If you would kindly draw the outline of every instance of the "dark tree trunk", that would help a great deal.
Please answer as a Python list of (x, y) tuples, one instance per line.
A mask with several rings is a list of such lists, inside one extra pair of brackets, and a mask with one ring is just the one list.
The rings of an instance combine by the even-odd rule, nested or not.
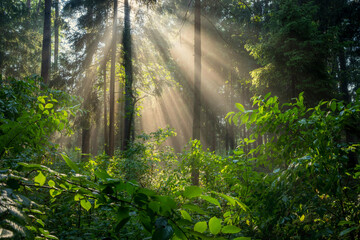
[(45, 0), (44, 22), (43, 35), (42, 54), (41, 75), (45, 84), (48, 84), (50, 76), (51, 56), (51, 0)]
[(130, 14), (130, 8), (128, 0), (124, 0), (124, 20), (123, 43), (123, 50), (124, 54), (123, 59), (124, 63), (123, 63), (125, 71), (125, 104), (124, 109), (125, 107), (124, 118), (124, 134), (122, 148), (123, 150), (127, 150), (131, 141), (131, 134), (133, 126), (134, 108), (134, 99), (132, 86), (133, 82), (132, 57), (131, 29)]
[(55, 39), (54, 44), (54, 67), (55, 73), (58, 69), (58, 62), (59, 44), (59, 0), (55, 0), (55, 12), (54, 29), (54, 35)]
[(95, 128), (91, 128), (91, 153), (94, 157), (95, 156), (98, 154), (98, 138), (100, 126), (100, 111), (101, 110), (97, 109), (95, 111)]
[[(195, 54), (194, 59), (194, 101), (193, 124), (193, 140), (197, 139), (200, 140), (200, 135), (201, 129), (200, 131), (201, 124), (200, 126), (201, 103), (201, 0), (195, 0), (195, 12), (194, 35), (194, 50)], [(193, 165), (191, 175), (192, 185), (199, 185), (199, 169)]]
[(31, 0), (27, 0), (27, 4), (26, 4), (28, 9), (30, 10), (31, 8)]
[(112, 156), (114, 155), (115, 145), (115, 129), (114, 125), (115, 115), (115, 68), (116, 54), (117, 32), (117, 0), (114, 0), (114, 5), (113, 26), (113, 31), (111, 61), (111, 66), (110, 87), (110, 110), (109, 115), (110, 113), (109, 120), (109, 155)]
[[(84, 160), (88, 159), (89, 158), (90, 150), (90, 130), (89, 126), (83, 126), (82, 131), (82, 155), (81, 159)], [(86, 116), (83, 117), (86, 118), (84, 121), (87, 121), (89, 117), (87, 116), (89, 115), (87, 112)], [(83, 124), (88, 125), (87, 123), (83, 123)]]

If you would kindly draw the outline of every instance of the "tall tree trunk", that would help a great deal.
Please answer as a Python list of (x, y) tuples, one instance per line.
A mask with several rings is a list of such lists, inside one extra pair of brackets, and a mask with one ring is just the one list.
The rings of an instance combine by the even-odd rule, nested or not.
[(116, 56), (117, 34), (117, 7), (118, 5), (117, 0), (114, 0), (114, 5), (113, 26), (113, 34), (112, 45), (111, 66), (110, 87), (110, 110), (109, 115), (110, 113), (109, 120), (109, 155), (112, 156), (114, 155), (115, 145), (115, 129), (114, 125), (115, 115), (115, 66)]
[[(195, 0), (195, 12), (194, 35), (194, 50), (195, 54), (194, 59), (194, 103), (193, 124), (193, 140), (197, 139), (200, 140), (200, 129), (201, 99), (201, 0)], [(195, 163), (192, 167), (191, 175), (192, 185), (199, 185), (199, 170)]]
[(31, 0), (27, 0), (27, 4), (26, 4), (28, 9), (30, 10), (31, 8)]
[(128, 0), (124, 0), (124, 20), (123, 43), (123, 55), (124, 53), (123, 59), (124, 63), (123, 63), (125, 71), (125, 103), (124, 126), (124, 135), (122, 147), (123, 150), (127, 150), (129, 145), (131, 141), (131, 134), (133, 126), (134, 106), (134, 99), (132, 86), (133, 82), (132, 57), (131, 35), (130, 8)]
[(55, 40), (54, 43), (54, 67), (55, 73), (58, 69), (58, 62), (59, 44), (59, 0), (55, 0), (55, 12), (54, 29)]
[(106, 95), (107, 87), (107, 83), (106, 66), (106, 62), (107, 64), (106, 57), (105, 58), (103, 69), (103, 73), (104, 83), (103, 87), (104, 95), (104, 150), (107, 155), (109, 155), (109, 136), (108, 129), (107, 106), (107, 93)]
[(48, 84), (50, 76), (51, 56), (51, 0), (45, 0), (44, 22), (43, 35), (42, 54), (41, 75), (45, 84)]

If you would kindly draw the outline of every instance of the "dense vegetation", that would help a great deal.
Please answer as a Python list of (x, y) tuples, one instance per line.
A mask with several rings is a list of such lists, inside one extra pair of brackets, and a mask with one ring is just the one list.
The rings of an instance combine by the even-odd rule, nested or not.
[[(360, 110), (359, 69), (360, 5), (359, 1), (231, 0), (207, 0), (119, 1), (115, 0), (19, 1), (0, 1), (0, 60), (0, 239), (228, 239), (239, 240), (262, 239), (360, 239), (360, 167), (359, 162)], [(146, 116), (146, 110), (153, 109), (164, 118), (157, 122), (157, 115)], [(185, 43), (176, 56), (178, 38)], [(149, 123), (156, 125), (155, 131), (144, 131)], [(51, 49), (51, 38), (56, 45)]]

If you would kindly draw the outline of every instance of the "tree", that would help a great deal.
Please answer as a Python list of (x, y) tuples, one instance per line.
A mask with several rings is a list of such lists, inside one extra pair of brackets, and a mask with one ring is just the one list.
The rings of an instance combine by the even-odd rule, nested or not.
[(282, 101), (287, 101), (304, 91), (309, 101), (316, 104), (321, 99), (330, 99), (334, 94), (334, 84), (329, 77), (327, 69), (327, 60), (329, 57), (329, 36), (320, 32), (318, 24), (314, 20), (316, 12), (316, 6), (311, 3), (299, 3), (293, 0), (279, 0), (274, 2), (269, 22), (265, 24), (260, 42), (254, 46), (247, 45), (247, 48), (257, 61), (263, 66), (251, 72), (253, 85), (256, 86), (258, 92), (263, 94), (267, 91), (271, 91), (278, 95)]
[(125, 71), (125, 95), (124, 118), (124, 128), (123, 130), (124, 134), (122, 148), (123, 150), (127, 150), (131, 141), (131, 134), (133, 126), (134, 110), (134, 105), (135, 103), (133, 93), (133, 81), (132, 58), (132, 48), (131, 33), (130, 8), (128, 0), (124, 0), (124, 18), (123, 41), (122, 39), (123, 47), (123, 64)]
[[(196, 139), (200, 140), (201, 129), (200, 125), (201, 103), (201, 0), (195, 0), (195, 10), (194, 33), (194, 53), (195, 51), (194, 60), (194, 96), (193, 129), (193, 139)], [(192, 185), (199, 185), (199, 170), (196, 166), (196, 164), (194, 164), (191, 175), (192, 177)]]
[(55, 31), (54, 36), (55, 40), (54, 41), (54, 67), (55, 73), (58, 69), (58, 63), (59, 45), (59, 26), (60, 22), (59, 15), (59, 0), (55, 0), (55, 11), (54, 28)]
[(43, 78), (45, 84), (48, 84), (50, 79), (50, 74), (51, 68), (50, 70), (51, 64), (51, 0), (45, 0), (44, 20), (43, 35), (42, 54), (41, 71), (41, 75)]
[(109, 119), (109, 153), (111, 157), (114, 153), (115, 149), (115, 71), (116, 55), (117, 33), (117, 9), (118, 4), (117, 0), (113, 0), (113, 30), (112, 34), (111, 55), (111, 61), (110, 82), (110, 98)]

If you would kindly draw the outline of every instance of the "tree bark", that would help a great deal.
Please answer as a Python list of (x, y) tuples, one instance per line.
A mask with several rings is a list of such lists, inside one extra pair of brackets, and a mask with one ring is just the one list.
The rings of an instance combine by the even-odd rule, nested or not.
[[(194, 34), (194, 50), (195, 54), (194, 59), (194, 106), (193, 111), (194, 109), (193, 116), (193, 140), (197, 139), (200, 140), (200, 130), (201, 124), (200, 126), (201, 103), (201, 0), (195, 0), (195, 11)], [(192, 185), (199, 185), (199, 170), (194, 164), (192, 167), (191, 175)]]
[(51, 56), (51, 0), (45, 0), (44, 22), (43, 35), (42, 54), (41, 75), (45, 84), (48, 84), (50, 77)]
[(109, 155), (112, 156), (114, 155), (115, 145), (115, 129), (114, 125), (115, 115), (115, 66), (116, 56), (117, 34), (117, 7), (118, 5), (117, 0), (114, 0), (114, 5), (113, 26), (113, 32), (111, 60), (111, 66), (110, 87), (110, 110), (109, 115), (110, 113), (109, 120)]
[(123, 150), (127, 150), (131, 141), (131, 134), (133, 126), (134, 108), (134, 101), (132, 85), (133, 85), (133, 80), (132, 59), (131, 32), (130, 12), (130, 8), (128, 0), (124, 0), (124, 21), (123, 44), (123, 59), (124, 63), (123, 63), (125, 71), (125, 109), (124, 120), (124, 135), (122, 147)]
[(58, 62), (59, 44), (59, 0), (55, 0), (55, 12), (54, 29), (54, 35), (55, 39), (54, 44), (54, 69), (56, 73), (58, 69)]

